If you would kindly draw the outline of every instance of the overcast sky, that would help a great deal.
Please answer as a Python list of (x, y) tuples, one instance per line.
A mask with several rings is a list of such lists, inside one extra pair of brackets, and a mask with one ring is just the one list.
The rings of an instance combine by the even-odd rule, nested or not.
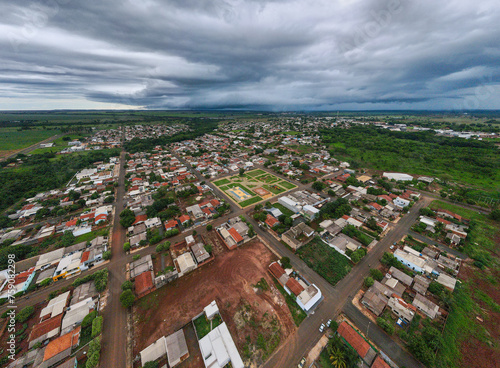
[(220, 108), (274, 110), (403, 109), (500, 109), (500, 2), (496, 0), (294, 0), (63, 0), (23, 1), (0, 0), (0, 109), (104, 109), (119, 108), (182, 109)]

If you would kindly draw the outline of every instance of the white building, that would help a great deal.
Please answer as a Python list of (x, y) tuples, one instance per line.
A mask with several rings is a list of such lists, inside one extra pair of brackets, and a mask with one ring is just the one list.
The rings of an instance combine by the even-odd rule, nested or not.
[(413, 179), (414, 178), (410, 175), (403, 173), (388, 173), (384, 172), (383, 175), (383, 177), (385, 177), (391, 180), (393, 179), (397, 181), (412, 181)]
[(300, 211), (301, 207), (297, 202), (293, 200), (286, 196), (285, 196), (278, 198), (278, 202), (286, 208), (290, 210), (295, 213), (297, 213)]
[(399, 197), (398, 197), (394, 199), (393, 202), (396, 206), (401, 207), (403, 208), (408, 206), (410, 203), (410, 201), (408, 200), (403, 199)]
[(223, 323), (214, 329), (199, 341), (199, 344), (205, 366), (206, 368), (222, 368), (231, 363), (232, 368), (244, 368), (244, 365), (235, 344), (224, 321)]

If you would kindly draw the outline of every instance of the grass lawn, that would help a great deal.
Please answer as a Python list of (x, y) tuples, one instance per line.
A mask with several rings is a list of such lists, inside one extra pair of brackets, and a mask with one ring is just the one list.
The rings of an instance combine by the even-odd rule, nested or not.
[(109, 228), (104, 228), (99, 230), (90, 232), (79, 236), (74, 239), (74, 244), (77, 244), (81, 242), (85, 242), (90, 241), (99, 236), (107, 236), (109, 232)]
[(259, 169), (255, 170), (254, 170), (246, 172), (245, 175), (252, 177), (255, 177), (267, 173), (263, 170)]
[(278, 183), (277, 184), (287, 189), (291, 189), (296, 188), (296, 185), (284, 180)]
[(38, 129), (26, 130), (18, 131), (19, 128), (15, 127), (9, 127), (5, 128), (0, 128), (0, 151), (9, 150), (15, 150), (25, 148), (51, 137), (55, 135), (60, 134), (60, 130), (48, 130)]
[(333, 285), (334, 285), (349, 273), (351, 269), (351, 266), (349, 260), (338, 252), (320, 240), (319, 237), (315, 237), (311, 242), (297, 250), (297, 253), (304, 262), (312, 269)]
[(223, 179), (213, 182), (216, 186), (220, 186), (222, 185), (229, 184), (231, 181), (227, 179)]
[(295, 213), (293, 212), (279, 203), (275, 203), (274, 202), (273, 207), (279, 209), (284, 215), (289, 216), (291, 216)]
[(226, 187), (228, 186), (223, 186), (218, 188), (223, 191), (224, 191), (230, 188)]
[(258, 202), (262, 200), (262, 198), (258, 196), (257, 196), (255, 197), (254, 197), (244, 201), (238, 203), (242, 208)]
[(273, 278), (274, 283), (276, 287), (281, 293), (285, 298), (288, 307), (292, 315), (292, 317), (297, 327), (298, 327), (307, 316), (306, 312), (301, 308), (299, 306), (294, 298), (286, 292), (276, 279)]
[(283, 134), (290, 135), (297, 135), (301, 134), (300, 132), (296, 131), (286, 131), (288, 132), (284, 132)]
[(207, 319), (205, 314), (202, 314), (201, 316), (194, 320), (194, 324), (199, 341), (211, 331), (211, 328), (210, 321)]

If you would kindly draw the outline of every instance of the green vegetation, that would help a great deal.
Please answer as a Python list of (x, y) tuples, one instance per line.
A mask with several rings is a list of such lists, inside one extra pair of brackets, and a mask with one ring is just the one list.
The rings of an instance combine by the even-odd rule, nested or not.
[(358, 353), (349, 345), (345, 343), (343, 339), (336, 335), (328, 342), (328, 344), (325, 349), (321, 352), (320, 357), (318, 361), (320, 368), (357, 368), (360, 360)]
[(194, 324), (198, 338), (199, 340), (203, 338), (205, 336), (212, 330), (210, 321), (207, 319), (205, 314), (203, 314), (194, 320)]
[[(81, 169), (90, 167), (94, 162), (101, 161), (108, 161), (110, 157), (119, 155), (119, 149), (106, 149), (108, 150), (90, 151), (84, 153), (78, 153), (67, 155), (62, 155), (55, 159), (55, 154), (51, 153), (23, 157), (24, 162), (20, 167), (3, 169), (0, 173), (0, 211), (16, 203), (23, 198), (30, 198), (42, 191), (50, 190), (61, 187), (67, 184), (70, 179)], [(9, 160), (2, 162), (0, 166), (4, 166), (9, 163)]]
[(94, 281), (96, 289), (96, 291), (101, 292), (102, 292), (106, 289), (108, 280), (108, 276), (109, 274), (107, 269), (105, 267), (105, 269), (98, 271), (95, 272), (82, 278), (77, 278), (72, 284), (73, 287), (76, 287), (88, 282), (93, 281)]
[(258, 196), (257, 196), (241, 202), (239, 202), (239, 205), (243, 208), (255, 203), (262, 201), (262, 198)]
[(223, 185), (231, 183), (231, 181), (227, 179), (223, 179), (213, 182), (213, 184), (219, 187)]
[(33, 306), (28, 306), (24, 308), (19, 312), (17, 313), (15, 318), (17, 323), (23, 323), (25, 322), (33, 315), (34, 311), (35, 311)]
[(292, 189), (296, 187), (296, 185), (291, 183), (287, 181), (283, 181), (285, 180), (278, 182), (277, 184), (280, 186), (285, 187), (283, 188), (290, 190), (288, 189)]
[(359, 241), (359, 242), (365, 246), (368, 246), (374, 239), (361, 231), (359, 229), (352, 225), (346, 225), (342, 231), (344, 234)]
[[(340, 129), (322, 130), (323, 142), (331, 145), (331, 154), (337, 157), (347, 158), (353, 167), (365, 165), (378, 170), (397, 171), (425, 175), (441, 177), (448, 175), (455, 181), (478, 186), (484, 188), (497, 189), (500, 178), (500, 157), (497, 146), (490, 142), (438, 136), (433, 131), (415, 132), (400, 132), (377, 128), (372, 126), (360, 126), (347, 129)], [(344, 148), (332, 144), (341, 143), (346, 144)]]
[(290, 311), (295, 324), (296, 324), (297, 328), (307, 316), (306, 312), (297, 304), (296, 299), (287, 293), (277, 280), (273, 279), (276, 287), (281, 293), (285, 298), (285, 300)]
[(311, 242), (297, 250), (297, 253), (304, 262), (312, 269), (324, 278), (330, 283), (334, 285), (349, 273), (351, 266), (348, 259), (322, 241), (319, 237), (315, 237)]
[(99, 335), (100, 335), (102, 331), (103, 317), (101, 316), (99, 316), (95, 318), (92, 323), (92, 338), (94, 338)]
[(127, 289), (123, 291), (120, 296), (120, 301), (121, 305), (125, 308), (129, 308), (130, 307), (134, 304), (135, 300), (135, 297), (133, 293), (130, 289)]
[(278, 209), (282, 212), (282, 214), (288, 217), (293, 215), (295, 213), (293, 212), (279, 203), (275, 203), (271, 206)]
[(59, 130), (52, 129), (48, 130), (42, 129), (30, 129), (28, 130), (20, 128), (9, 127), (0, 128), (0, 151), (4, 151), (17, 150), (25, 148), (51, 137), (61, 133)]

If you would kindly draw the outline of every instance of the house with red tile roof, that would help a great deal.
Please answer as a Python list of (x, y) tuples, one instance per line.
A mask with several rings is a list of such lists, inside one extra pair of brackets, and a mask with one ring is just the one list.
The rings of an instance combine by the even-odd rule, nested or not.
[(96, 224), (100, 224), (98, 223), (105, 222), (107, 219), (107, 215), (105, 214), (99, 214), (99, 215), (95, 217), (94, 222)]
[(273, 228), (275, 225), (280, 223), (279, 220), (278, 220), (271, 215), (269, 214), (268, 213), (266, 219), (265, 223), (271, 228)]
[(372, 368), (391, 368), (391, 366), (382, 359), (381, 356), (377, 356), (377, 357), (373, 363), (371, 367)]
[(136, 216), (134, 223), (131, 225), (136, 225), (142, 223), (148, 219), (146, 218), (148, 218), (146, 214), (144, 214)]
[(361, 335), (358, 331), (357, 331), (349, 324), (345, 320), (338, 326), (337, 332), (349, 346), (351, 346), (365, 362), (369, 367), (376, 358), (376, 354), (372, 347), (368, 343)]
[(235, 227), (231, 227), (228, 231), (229, 233), (236, 243), (236, 244), (240, 244), (242, 243), (244, 239), (243, 238), (237, 231), (237, 230), (233, 228)]
[(286, 283), (285, 285), (295, 296), (299, 296), (304, 290), (304, 288), (295, 278), (291, 277)]
[(370, 202), (367, 206), (372, 209), (376, 211), (379, 211), (383, 209), (383, 207), (377, 203), (375, 202)]
[(80, 325), (77, 328), (66, 334), (52, 341), (47, 345), (45, 349), (42, 363), (39, 366), (39, 368), (48, 368), (60, 362), (66, 358), (71, 355), (72, 348), (75, 347), (79, 344), (80, 336)]
[(173, 220), (169, 220), (166, 224), (165, 222), (165, 229), (166, 231), (170, 231), (176, 228), (178, 224), (177, 225), (177, 221)]
[(192, 219), (187, 215), (185, 214), (181, 216), (180, 215), (179, 222), (183, 225)]
[(48, 319), (38, 324), (34, 325), (34, 326), (29, 336), (29, 349), (38, 342), (42, 342), (55, 336), (59, 334), (62, 320), (64, 314), (59, 314), (58, 316)]
[(155, 288), (151, 271), (147, 272), (144, 272), (139, 275), (136, 277), (134, 282), (135, 286), (135, 292), (136, 294), (139, 298), (145, 295), (146, 295), (152, 291), (156, 289)]

